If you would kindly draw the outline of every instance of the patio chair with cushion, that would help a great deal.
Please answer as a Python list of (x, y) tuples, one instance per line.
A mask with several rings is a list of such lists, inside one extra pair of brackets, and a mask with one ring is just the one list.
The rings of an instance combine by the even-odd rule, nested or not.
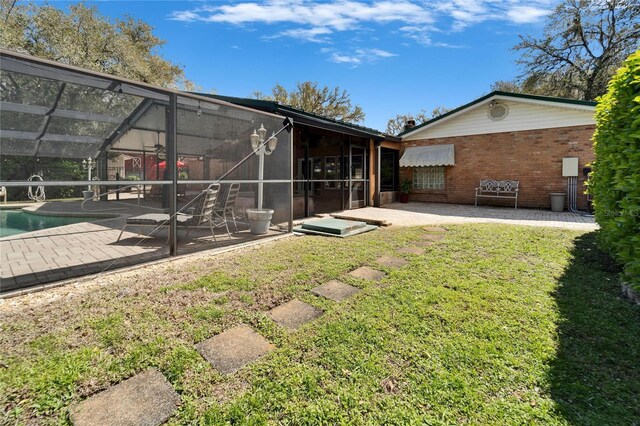
[[(214, 242), (217, 242), (214, 229), (226, 225), (213, 211), (215, 204), (219, 194), (220, 184), (213, 184), (199, 194), (179, 211), (176, 216), (177, 225), (180, 227), (187, 227), (187, 236), (191, 228), (197, 228), (205, 225), (209, 225)], [(117, 240), (119, 241), (125, 229), (129, 226), (138, 226), (141, 228), (145, 226), (154, 226), (151, 235), (157, 229), (170, 225), (170, 215), (165, 213), (149, 213), (141, 215), (127, 218), (125, 223)], [(231, 237), (227, 228), (227, 233), (230, 239)]]
[[(238, 228), (236, 219), (240, 218), (235, 211), (235, 207), (239, 192), (240, 184), (236, 183), (230, 184), (222, 187), (214, 208), (214, 213), (218, 218), (222, 220), (227, 224), (228, 216), (232, 220), (235, 228), (235, 232), (238, 232)], [(227, 226), (227, 230), (229, 233), (228, 224)]]

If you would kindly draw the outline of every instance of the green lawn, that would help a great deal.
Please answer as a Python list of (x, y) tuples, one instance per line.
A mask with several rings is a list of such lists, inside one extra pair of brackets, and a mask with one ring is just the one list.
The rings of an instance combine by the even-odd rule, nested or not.
[[(67, 424), (69, 406), (151, 366), (159, 368), (181, 396), (182, 404), (170, 424), (280, 423), (287, 424), (602, 424), (631, 425), (640, 423), (640, 309), (619, 297), (618, 271), (596, 247), (593, 234), (550, 229), (491, 225), (449, 226), (444, 240), (426, 248), (425, 255), (403, 255), (411, 264), (399, 269), (384, 269), (389, 275), (379, 284), (349, 278), (346, 273), (362, 265), (376, 267), (375, 258), (421, 241), (422, 228), (384, 229), (344, 240), (318, 237), (288, 238), (250, 250), (127, 273), (110, 285), (94, 287), (73, 297), (64, 295), (48, 304), (0, 307), (0, 406), (4, 408), (0, 424)], [(221, 376), (195, 351), (193, 345), (243, 321), (278, 346), (270, 355), (230, 376)], [(294, 333), (285, 332), (264, 315), (265, 311), (295, 297), (325, 310), (325, 315)], [(315, 297), (308, 290), (335, 277), (363, 289), (348, 301), (337, 303)]]

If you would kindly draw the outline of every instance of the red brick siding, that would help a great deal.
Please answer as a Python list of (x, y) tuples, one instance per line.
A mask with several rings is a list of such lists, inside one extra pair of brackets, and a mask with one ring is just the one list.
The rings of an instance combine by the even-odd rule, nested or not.
[[(413, 190), (410, 201), (443, 202), (465, 204), (473, 204), (475, 191), (481, 179), (510, 180), (520, 180), (520, 185), (518, 204), (523, 207), (542, 208), (550, 208), (549, 192), (566, 192), (567, 178), (562, 178), (562, 157), (579, 157), (578, 208), (586, 209), (586, 197), (583, 184), (585, 179), (582, 174), (582, 167), (594, 159), (591, 139), (596, 126), (581, 126), (465, 136), (440, 138), (416, 141), (407, 141), (402, 143), (403, 148), (414, 146), (449, 144), (455, 144), (455, 166), (446, 167), (446, 187), (444, 191)], [(498, 205), (513, 205), (513, 201), (484, 198), (478, 203)], [(400, 172), (401, 178), (412, 179), (412, 169), (401, 167)]]

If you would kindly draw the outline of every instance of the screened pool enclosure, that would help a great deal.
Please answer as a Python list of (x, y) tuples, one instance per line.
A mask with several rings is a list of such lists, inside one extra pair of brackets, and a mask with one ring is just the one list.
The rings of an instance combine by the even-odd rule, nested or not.
[(21, 208), (26, 214), (69, 217), (87, 216), (85, 222), (38, 230), (30, 230), (0, 239), (0, 258), (2, 265), (2, 292), (121, 267), (154, 259), (254, 240), (292, 230), (292, 123), (289, 119), (216, 100), (135, 82), (2, 50), (0, 64), (0, 122), (0, 186), (5, 187), (10, 207)]

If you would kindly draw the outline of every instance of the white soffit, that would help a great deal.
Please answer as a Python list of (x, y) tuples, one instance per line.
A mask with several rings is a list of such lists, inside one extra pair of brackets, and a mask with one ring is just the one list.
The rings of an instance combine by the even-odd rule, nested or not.
[[(591, 106), (567, 104), (531, 99), (514, 98), (506, 96), (496, 95), (478, 104), (473, 105), (418, 129), (402, 137), (402, 141), (407, 141), (445, 137), (466, 136), (470, 135), (532, 130), (589, 125), (595, 125), (595, 107)], [(508, 107), (508, 113), (502, 120), (492, 120), (488, 115), (489, 105), (491, 101), (504, 104)]]

